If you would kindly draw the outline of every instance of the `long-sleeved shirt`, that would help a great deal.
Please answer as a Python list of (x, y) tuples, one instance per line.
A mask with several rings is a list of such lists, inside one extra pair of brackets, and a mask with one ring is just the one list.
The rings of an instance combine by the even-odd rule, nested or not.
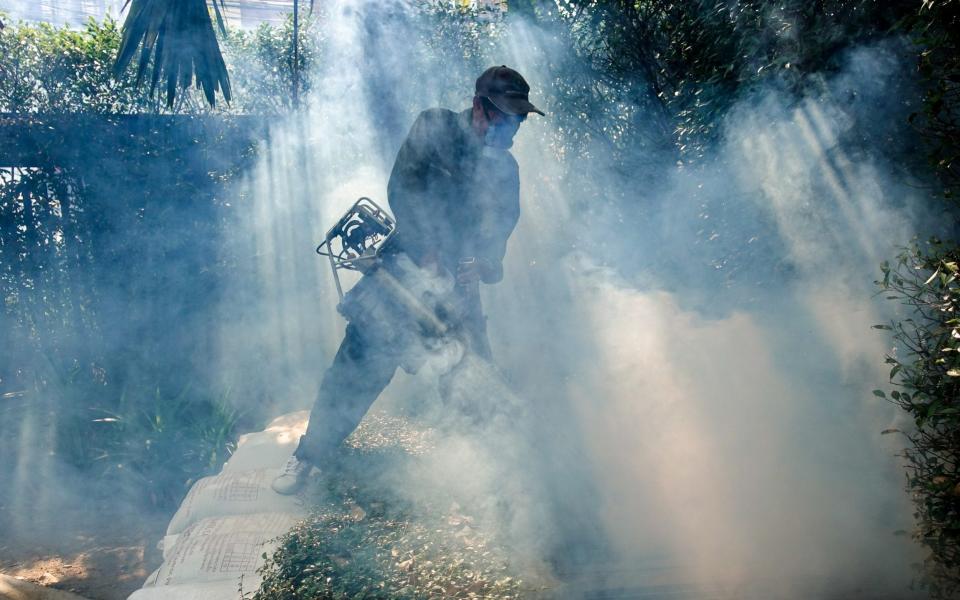
[(458, 114), (446, 109), (437, 108), (424, 111), (419, 115), (398, 153), (388, 184), (388, 201), (397, 221), (397, 231), (391, 248), (405, 252), (418, 264), (428, 256), (434, 256), (451, 274), (455, 273), (460, 259), (470, 257), (485, 259), (491, 268), (482, 275), (484, 283), (497, 283), (502, 277), (502, 264), (508, 239), (520, 218), (518, 165), (509, 151), (486, 147), (472, 129), (470, 108)]

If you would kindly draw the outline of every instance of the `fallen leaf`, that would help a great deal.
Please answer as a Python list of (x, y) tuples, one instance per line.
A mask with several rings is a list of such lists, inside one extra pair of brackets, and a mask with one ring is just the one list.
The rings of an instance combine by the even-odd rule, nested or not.
[(333, 555), (329, 557), (331, 561), (337, 565), (338, 567), (342, 568), (348, 565), (350, 561), (346, 557)]
[(350, 516), (352, 520), (359, 521), (363, 520), (366, 516), (366, 511), (361, 507), (359, 505), (353, 504), (350, 509)]

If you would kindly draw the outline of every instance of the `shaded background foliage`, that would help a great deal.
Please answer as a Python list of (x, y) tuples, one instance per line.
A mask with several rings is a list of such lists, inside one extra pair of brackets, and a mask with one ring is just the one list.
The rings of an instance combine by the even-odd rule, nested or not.
[[(663, 212), (664, 195), (637, 193), (635, 186), (616, 182), (644, 181), (644, 189), (662, 189), (679, 168), (692, 173), (724, 159), (717, 155), (731, 108), (745, 102), (759, 102), (774, 89), (795, 102), (826, 93), (824, 78), (841, 70), (851, 50), (884, 39), (905, 62), (917, 60), (907, 20), (917, 14), (915, 2), (879, 3), (867, 1), (807, 2), (648, 1), (570, 2), (516, 2), (510, 10), (552, 31), (558, 47), (573, 47), (574, 53), (557, 52), (549, 86), (557, 94), (557, 106), (550, 116), (562, 133), (553, 145), (565, 156), (610, 173), (597, 179), (570, 172), (567, 181), (585, 218), (603, 224), (612, 240), (625, 239), (641, 228), (658, 232), (657, 216)], [(743, 212), (743, 203), (705, 190), (693, 189), (685, 201), (716, 224), (688, 243), (705, 245), (715, 230), (735, 230), (722, 224), (751, 223), (756, 245), (730, 244), (721, 259), (678, 255), (670, 244), (651, 244), (651, 262), (664, 265), (666, 289), (675, 289), (690, 277), (706, 280), (736, 303), (751, 297), (753, 290), (789, 277), (793, 264), (774, 264), (760, 257), (782, 255), (773, 225)], [(910, 146), (921, 144), (905, 119), (877, 123), (868, 131), (855, 131), (862, 138), (845, 140), (845, 146), (880, 155), (903, 170), (900, 174), (911, 181), (928, 170), (922, 162), (924, 151)], [(891, 96), (901, 96), (905, 114), (920, 103), (911, 81), (889, 82)], [(636, 273), (620, 266), (628, 280), (642, 275), (638, 264)], [(853, 95), (839, 102), (855, 102)]]
[[(219, 193), (220, 186), (249, 156), (250, 132), (240, 129), (249, 122), (217, 127), (199, 120), (174, 124), (167, 118), (125, 116), (108, 120), (93, 116), (4, 119), (4, 124), (46, 144), (45, 159), (3, 170), (4, 185), (0, 197), (0, 247), (5, 347), (18, 349), (0, 366), (3, 391), (23, 400), (4, 403), (4, 420), (24, 420), (34, 413), (40, 430), (55, 432), (54, 450), (74, 464), (125, 470), (147, 461), (132, 472), (157, 479), (142, 489), (164, 506), (177, 501), (190, 471), (201, 472), (217, 463), (209, 458), (168, 463), (172, 437), (197, 437), (220, 408), (211, 403), (203, 364), (215, 345), (214, 334), (206, 326), (218, 296), (220, 271), (229, 266), (217, 253), (223, 236), (221, 224), (230, 205)], [(164, 400), (180, 396), (189, 383), (196, 405), (174, 412)], [(3, 445), (12, 453), (20, 437), (11, 434)], [(112, 429), (128, 430), (128, 436), (112, 436)], [(171, 487), (169, 478), (181, 478)]]
[[(0, 32), (0, 219), (0, 297), (4, 298), (0, 344), (13, 351), (0, 364), (0, 415), (18, 435), (5, 436), (3, 456), (16, 456), (24, 435), (46, 438), (56, 456), (100, 481), (99, 493), (167, 510), (177, 504), (191, 481), (219, 466), (228, 454), (238, 419), (236, 394), (212, 382), (208, 366), (217, 339), (208, 325), (232, 269), (245, 268), (241, 258), (221, 254), (226, 225), (237, 202), (223, 191), (250, 163), (270, 117), (289, 108), (292, 25), (229, 32), (222, 42), (227, 56), (234, 64), (234, 103), (208, 107), (193, 89), (179, 94), (171, 107), (136, 86), (133, 66), (118, 78), (111, 73), (122, 34), (117, 23), (108, 18), (101, 22), (90, 20), (80, 29), (8, 22)], [(318, 48), (314, 37), (303, 35), (300, 45), (300, 68), (310, 69)], [(46, 468), (23, 460), (3, 462), (9, 479)], [(309, 90), (310, 76), (303, 74), (302, 83)], [(262, 416), (248, 414), (247, 424)], [(104, 499), (91, 495), (93, 505)]]

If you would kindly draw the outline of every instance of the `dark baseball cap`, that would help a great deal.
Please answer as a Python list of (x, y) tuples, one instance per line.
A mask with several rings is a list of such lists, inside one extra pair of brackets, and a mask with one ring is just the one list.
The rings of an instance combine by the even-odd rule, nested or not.
[(521, 75), (516, 71), (504, 65), (489, 67), (476, 81), (475, 92), (477, 96), (486, 97), (499, 109), (507, 114), (522, 115), (532, 112), (545, 115), (542, 111), (532, 104), (528, 98), (530, 87)]

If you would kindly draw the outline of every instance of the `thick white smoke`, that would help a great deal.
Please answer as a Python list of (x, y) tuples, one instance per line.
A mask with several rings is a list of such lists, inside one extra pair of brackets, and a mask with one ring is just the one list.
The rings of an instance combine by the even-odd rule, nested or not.
[[(423, 466), (423, 471), (449, 475), (432, 481), (523, 504), (508, 526), (524, 551), (566, 568), (598, 572), (597, 557), (614, 570), (604, 583), (644, 585), (666, 581), (766, 590), (766, 597), (825, 597), (836, 591), (886, 585), (904, 594), (918, 550), (894, 531), (912, 527), (895, 442), (878, 434), (901, 417), (869, 393), (884, 383), (883, 357), (889, 343), (869, 328), (886, 318), (886, 308), (872, 297), (876, 265), (927, 226), (923, 210), (885, 162), (868, 152), (847, 153), (852, 133), (868, 127), (887, 83), (905, 75), (894, 49), (882, 46), (850, 53), (843, 72), (824, 78), (820, 91), (799, 100), (777, 91), (759, 91), (731, 111), (716, 158), (698, 169), (677, 169), (654, 188), (641, 181), (606, 181), (611, 170), (600, 155), (591, 165), (567, 161), (547, 142), (561, 136), (550, 119), (529, 118), (515, 144), (522, 178), (522, 219), (508, 247), (505, 280), (483, 290), (495, 355), (533, 423), (522, 437), (486, 440), (495, 451), (469, 450), (471, 431), (451, 438), (443, 464)], [(251, 280), (238, 283), (240, 302), (225, 307), (220, 367), (226, 375), (259, 369), (273, 379), (278, 410), (307, 407), (340, 339), (343, 323), (333, 310), (337, 299), (326, 263), (311, 253), (327, 227), (361, 194), (383, 201), (392, 157), (417, 111), (440, 103), (459, 110), (469, 101), (472, 83), (458, 57), (430, 55), (416, 34), (406, 4), (340, 1), (329, 5), (320, 27), (329, 43), (308, 109), (275, 129), (248, 186), (249, 212), (236, 237), (253, 248)], [(635, 189), (638, 204), (655, 198), (659, 213), (623, 233), (601, 253), (590, 246), (602, 219), (579, 211), (568, 187), (573, 170), (593, 185)], [(758, 286), (749, 270), (716, 290), (694, 270), (672, 274), (648, 257), (668, 255), (678, 263), (724, 265), (722, 248), (753, 253), (752, 230), (735, 222), (714, 226), (708, 206), (731, 206), (770, 226), (754, 263), (789, 266)], [(484, 62), (514, 66), (531, 81), (533, 101), (552, 109), (550, 58), (563, 50), (536, 26), (514, 21)], [(429, 393), (430, 382), (400, 376), (381, 405)], [(529, 479), (541, 502), (521, 502), (499, 478), (509, 472)], [(866, 99), (854, 107), (837, 98), (851, 90)]]

